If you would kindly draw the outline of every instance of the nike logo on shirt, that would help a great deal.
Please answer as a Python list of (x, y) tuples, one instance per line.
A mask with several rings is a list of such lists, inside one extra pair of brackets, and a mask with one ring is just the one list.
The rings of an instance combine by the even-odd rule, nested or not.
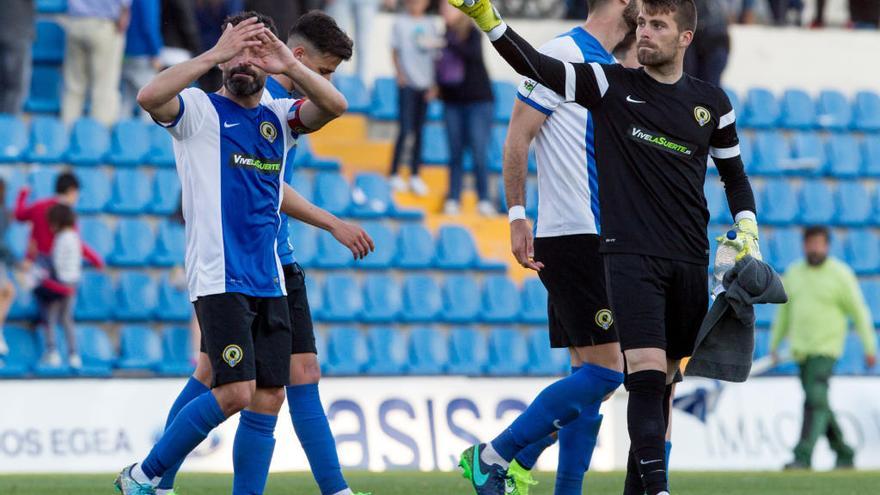
[(240, 125), (240, 123), (233, 123), (231, 124), (225, 121), (224, 122), (224, 128), (231, 128)]
[(647, 102), (642, 100), (637, 100), (632, 97), (632, 95), (628, 95), (626, 99), (629, 103), (643, 104)]
[(653, 463), (662, 462), (663, 462), (663, 459), (658, 459), (654, 460), (648, 461), (641, 460), (640, 463), (641, 465), (645, 465)]

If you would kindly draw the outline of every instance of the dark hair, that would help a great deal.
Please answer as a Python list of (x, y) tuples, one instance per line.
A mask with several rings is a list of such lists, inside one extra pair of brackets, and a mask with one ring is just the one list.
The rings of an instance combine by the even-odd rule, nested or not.
[(254, 11), (244, 11), (226, 17), (223, 21), (220, 29), (223, 30), (227, 24), (231, 24), (235, 26), (244, 21), (250, 18), (255, 17), (274, 34), (278, 36), (277, 28), (272, 18), (264, 14)]
[(73, 172), (67, 171), (58, 175), (55, 184), (55, 190), (56, 194), (66, 194), (72, 189), (79, 189), (80, 185), (76, 176)]
[(636, 35), (635, 31), (630, 31), (624, 38), (613, 50), (612, 54), (617, 60), (622, 61), (625, 57), (636, 41)]
[(593, 13), (597, 9), (609, 3), (609, 0), (586, 0), (587, 4), (587, 9), (588, 13)]
[(806, 241), (811, 238), (817, 236), (821, 236), (825, 238), (826, 242), (830, 242), (830, 231), (826, 226), (812, 225), (814, 226), (809, 226), (804, 229), (803, 240)]
[(321, 53), (333, 55), (345, 61), (349, 61), (353, 53), (353, 41), (338, 25), (332, 17), (318, 10), (313, 10), (301, 16), (291, 28), (288, 35), (288, 41), (292, 38), (297, 36), (301, 37), (308, 42)]
[(57, 203), (48, 210), (47, 217), (50, 225), (59, 230), (66, 228), (73, 227), (76, 222), (76, 216), (73, 209), (69, 206), (59, 203)]
[(696, 6), (694, 0), (642, 0), (642, 7), (647, 14), (663, 14), (672, 13), (680, 31), (695, 31), (698, 23)]

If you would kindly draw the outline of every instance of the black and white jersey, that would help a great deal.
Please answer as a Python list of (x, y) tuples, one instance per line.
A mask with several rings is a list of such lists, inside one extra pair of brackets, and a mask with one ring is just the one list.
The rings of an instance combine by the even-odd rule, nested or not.
[(703, 264), (708, 264), (709, 245), (706, 232), (709, 216), (703, 190), (708, 156), (712, 156), (724, 182), (732, 212), (755, 211), (754, 197), (740, 158), (734, 112), (724, 90), (686, 74), (675, 84), (662, 84), (642, 70), (595, 63), (568, 63), (540, 54), (508, 27), (493, 43), (501, 55), (520, 73), (589, 109), (595, 124), (595, 152), (598, 171), (602, 246), (602, 252), (641, 254)]

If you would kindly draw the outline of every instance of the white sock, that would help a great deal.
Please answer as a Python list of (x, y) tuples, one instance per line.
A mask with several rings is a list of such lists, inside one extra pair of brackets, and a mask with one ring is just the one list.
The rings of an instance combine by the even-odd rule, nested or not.
[(158, 477), (152, 479), (148, 478), (146, 474), (142, 471), (140, 463), (133, 465), (131, 471), (131, 475), (133, 479), (139, 483), (144, 484), (150, 484), (156, 486), (161, 479), (162, 478)]
[(174, 490), (172, 489), (157, 489), (156, 491), (156, 495), (166, 495), (172, 492)]
[(492, 443), (487, 443), (485, 447), (480, 456), (480, 460), (485, 463), (490, 465), (495, 464), (500, 465), (503, 469), (507, 470), (509, 467), (509, 462), (502, 458), (496, 451), (491, 444)]
[(351, 489), (349, 488), (347, 488), (343, 490), (335, 493), (332, 495), (353, 495), (353, 493)]

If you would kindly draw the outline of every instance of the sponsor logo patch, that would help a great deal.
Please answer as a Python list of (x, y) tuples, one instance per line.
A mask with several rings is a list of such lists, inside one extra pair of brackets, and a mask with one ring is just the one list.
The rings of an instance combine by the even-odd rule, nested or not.
[(666, 136), (661, 135), (653, 131), (643, 129), (635, 125), (631, 125), (629, 131), (629, 138), (640, 143), (648, 145), (662, 150), (671, 153), (684, 156), (693, 156), (696, 150), (696, 146), (685, 142), (678, 142)]
[(272, 174), (279, 174), (281, 170), (281, 162), (277, 159), (269, 159), (256, 157), (251, 155), (247, 155), (239, 153), (232, 153), (230, 160), (230, 164), (234, 167), (250, 168), (263, 173)]

